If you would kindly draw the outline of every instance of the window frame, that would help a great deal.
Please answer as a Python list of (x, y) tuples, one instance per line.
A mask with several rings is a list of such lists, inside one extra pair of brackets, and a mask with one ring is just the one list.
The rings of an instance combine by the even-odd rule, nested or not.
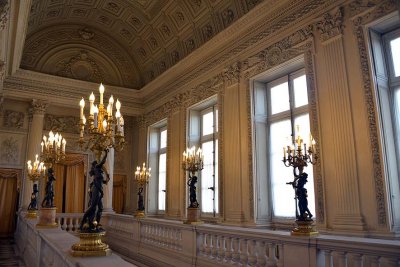
[[(167, 158), (168, 138), (168, 134), (167, 125), (158, 128), (158, 144), (159, 144), (158, 148), (157, 167), (158, 165), (157, 174), (157, 204), (156, 206), (157, 214), (163, 214), (166, 212), (167, 204), (167, 193), (166, 195), (167, 189)], [(160, 185), (159, 181), (160, 173), (160, 167), (159, 169), (160, 163), (160, 156), (164, 153), (166, 158), (165, 175), (165, 190), (163, 190), (165, 195), (165, 201), (164, 205), (165, 209), (163, 210), (160, 209), (159, 201), (160, 195)], [(166, 130), (166, 146), (162, 148), (161, 147), (161, 133)]]

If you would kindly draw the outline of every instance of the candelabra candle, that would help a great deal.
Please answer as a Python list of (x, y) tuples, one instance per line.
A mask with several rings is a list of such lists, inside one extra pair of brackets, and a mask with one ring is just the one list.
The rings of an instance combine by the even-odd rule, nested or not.
[(196, 149), (194, 145), (192, 148), (187, 148), (185, 152), (183, 152), (183, 160), (182, 164), (183, 168), (184, 169), (191, 172), (192, 173), (202, 170), (204, 166), (203, 164), (204, 158), (201, 148), (198, 148), (196, 152)]
[(45, 175), (46, 169), (45, 165), (44, 167), (44, 162), (39, 162), (38, 156), (36, 153), (35, 160), (32, 166), (32, 161), (30, 160), (27, 161), (27, 166), (28, 178), (33, 181), (37, 181), (38, 180)]
[(65, 154), (66, 142), (65, 138), (63, 138), (61, 134), (57, 133), (55, 134), (51, 131), (50, 130), (48, 138), (45, 134), (43, 137), (43, 141), (41, 143), (42, 150), (41, 151), (41, 159), (46, 163), (54, 163), (59, 162), (65, 159)]
[[(103, 99), (105, 88), (101, 83), (99, 88), (100, 96), (100, 102), (98, 106), (94, 104), (95, 100), (94, 94), (92, 92), (89, 98), (89, 119), (86, 121), (84, 113), (85, 102), (83, 98), (80, 102), (80, 144), (82, 148), (86, 144), (85, 149), (89, 148), (93, 151), (97, 152), (99, 158), (101, 151), (103, 151), (108, 148), (113, 148), (118, 151), (122, 150), (125, 142), (124, 139), (123, 118), (121, 114), (121, 102), (117, 99), (115, 103), (115, 110), (116, 108), (115, 116), (113, 111), (114, 107), (114, 98), (112, 94), (106, 107), (103, 103)], [(86, 132), (89, 137), (85, 141), (85, 128), (87, 124), (88, 128)]]
[(141, 187), (142, 186), (148, 182), (151, 176), (151, 168), (146, 168), (146, 164), (144, 163), (143, 162), (142, 168), (138, 166), (135, 172), (135, 179)]

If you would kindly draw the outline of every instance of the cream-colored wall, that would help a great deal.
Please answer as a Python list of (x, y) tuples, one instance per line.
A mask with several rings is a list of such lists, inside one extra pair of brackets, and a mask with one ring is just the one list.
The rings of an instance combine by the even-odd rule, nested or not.
[[(315, 189), (317, 202), (318, 228), (323, 231), (346, 232), (369, 235), (391, 235), (392, 225), (400, 223), (391, 221), (382, 156), (374, 94), (374, 88), (367, 57), (369, 52), (364, 31), (370, 23), (397, 10), (394, 1), (371, 1), (370, 6), (361, 1), (304, 0), (290, 1), (277, 1), (270, 0), (261, 3), (246, 15), (143, 88), (138, 93), (116, 87), (115, 91), (127, 98), (127, 108), (132, 116), (142, 115), (127, 133), (131, 139), (123, 153), (125, 163), (115, 168), (118, 172), (126, 172), (128, 176), (128, 211), (136, 210), (136, 185), (130, 181), (133, 167), (147, 160), (148, 126), (167, 118), (168, 130), (167, 173), (167, 210), (165, 216), (181, 220), (185, 217), (187, 201), (186, 175), (180, 166), (181, 154), (186, 146), (187, 108), (212, 96), (218, 95), (219, 120), (220, 124), (219, 149), (221, 216), (220, 221), (227, 224), (254, 225), (257, 211), (254, 194), (257, 178), (254, 156), (254, 126), (252, 110), (252, 82), (260, 76), (297, 57), (302, 57), (309, 80), (310, 117), (313, 135), (317, 138), (320, 163), (313, 168), (316, 175)], [(8, 99), (25, 98), (42, 89), (47, 93), (54, 83), (61, 97), (55, 101), (61, 108), (76, 101), (76, 94), (89, 95), (92, 84), (53, 78), (23, 71), (5, 79), (3, 93), (6, 107)], [(35, 80), (34, 84), (28, 84), (29, 79)], [(78, 91), (68, 95), (73, 89)]]

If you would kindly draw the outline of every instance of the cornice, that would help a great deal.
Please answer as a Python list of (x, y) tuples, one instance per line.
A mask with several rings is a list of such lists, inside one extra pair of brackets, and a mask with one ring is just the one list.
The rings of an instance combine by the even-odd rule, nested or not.
[[(88, 97), (91, 92), (98, 92), (98, 84), (94, 83), (59, 77), (20, 69), (12, 76), (5, 77), (3, 93), (5, 98), (9, 98), (25, 100), (31, 100), (33, 97), (39, 99), (48, 101), (51, 105), (66, 106), (78, 108), (79, 99)], [(108, 96), (113, 94), (115, 98), (120, 98), (123, 105), (122, 110), (124, 114), (134, 116), (142, 114), (143, 110), (143, 104), (138, 91), (119, 87), (106, 85), (106, 90), (105, 94)]]

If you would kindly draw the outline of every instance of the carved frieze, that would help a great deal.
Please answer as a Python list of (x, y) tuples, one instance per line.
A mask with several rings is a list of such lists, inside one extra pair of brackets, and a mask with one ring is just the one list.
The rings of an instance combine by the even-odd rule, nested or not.
[(24, 123), (24, 119), (25, 115), (24, 112), (22, 112), (11, 110), (6, 110), (4, 111), (3, 120), (3, 126), (10, 128), (15, 128), (19, 129), (23, 127)]
[(79, 119), (78, 117), (68, 116), (59, 116), (47, 114), (45, 117), (44, 128), (44, 130), (48, 131), (52, 130), (54, 132), (59, 132), (68, 133), (79, 134)]
[(6, 138), (1, 142), (1, 148), (0, 152), (1, 158), (2, 163), (11, 163), (16, 164), (14, 163), (18, 161), (20, 152), (19, 149), (19, 140), (12, 136), (10, 136)]
[(93, 39), (94, 35), (95, 35), (94, 32), (92, 32), (89, 28), (86, 28), (78, 30), (78, 32), (80, 36), (83, 40), (89, 40)]
[(325, 13), (322, 18), (323, 19), (318, 22), (317, 22), (316, 26), (320, 33), (320, 37), (323, 42), (324, 42), (332, 38), (341, 34), (342, 34), (343, 24), (343, 8), (341, 7), (331, 12)]
[(10, 5), (9, 7), (9, 0), (0, 0), (0, 31), (4, 29), (8, 21)]

